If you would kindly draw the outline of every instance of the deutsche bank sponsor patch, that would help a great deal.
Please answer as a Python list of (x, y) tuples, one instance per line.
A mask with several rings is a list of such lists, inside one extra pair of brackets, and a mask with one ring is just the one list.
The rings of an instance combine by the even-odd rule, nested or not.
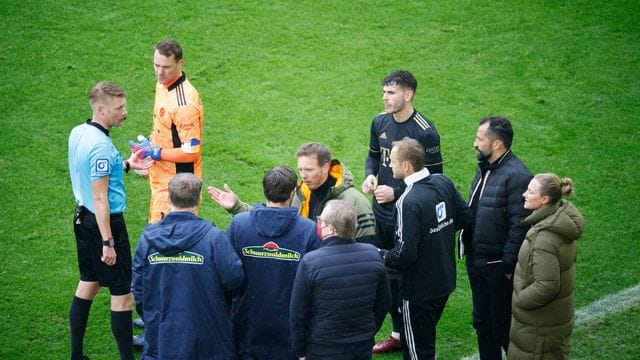
[(108, 159), (97, 159), (95, 163), (95, 171), (97, 175), (109, 175), (110, 173), (110, 163)]
[(446, 210), (446, 204), (445, 202), (441, 202), (436, 205), (436, 209), (437, 221), (440, 222), (446, 219), (447, 215)]

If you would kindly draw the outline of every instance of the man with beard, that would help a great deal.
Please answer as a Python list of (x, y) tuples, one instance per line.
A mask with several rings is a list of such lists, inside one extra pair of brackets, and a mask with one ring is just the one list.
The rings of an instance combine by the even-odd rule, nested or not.
[(472, 292), (473, 306), (473, 325), (477, 333), (480, 358), (484, 360), (491, 359), (502, 359), (501, 348), (507, 352), (511, 314), (512, 276), (516, 265), (518, 252), (528, 228), (522, 221), (531, 213), (524, 208), (522, 193), (526, 190), (532, 175), (524, 163), (515, 156), (511, 150), (513, 131), (510, 121), (502, 116), (492, 116), (481, 120), (474, 143), (479, 163), (478, 169), (470, 189), (469, 203), (472, 213), (472, 224), (461, 232), (460, 257), (466, 256), (466, 265)]

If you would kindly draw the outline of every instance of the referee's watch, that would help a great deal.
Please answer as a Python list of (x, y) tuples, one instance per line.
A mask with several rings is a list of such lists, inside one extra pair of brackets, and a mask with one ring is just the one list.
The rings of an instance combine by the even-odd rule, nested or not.
[(102, 240), (102, 244), (103, 246), (114, 247), (114, 238), (112, 237), (108, 238), (110, 239)]

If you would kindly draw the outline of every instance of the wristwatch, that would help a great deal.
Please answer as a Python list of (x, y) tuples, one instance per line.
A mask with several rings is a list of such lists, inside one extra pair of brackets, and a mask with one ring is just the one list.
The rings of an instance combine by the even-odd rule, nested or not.
[(103, 246), (114, 247), (114, 238), (112, 237), (108, 238), (110, 239), (102, 240), (102, 244)]

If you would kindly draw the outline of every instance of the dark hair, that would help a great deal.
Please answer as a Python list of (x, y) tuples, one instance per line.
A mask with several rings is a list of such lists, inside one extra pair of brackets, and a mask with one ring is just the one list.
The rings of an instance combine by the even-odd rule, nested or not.
[(167, 39), (162, 41), (155, 45), (154, 50), (156, 50), (162, 55), (168, 57), (174, 57), (176, 61), (182, 60), (183, 56), (183, 52), (182, 48), (178, 42), (171, 39)]
[(400, 162), (408, 161), (411, 165), (414, 171), (420, 171), (424, 166), (426, 154), (424, 148), (417, 140), (407, 137), (406, 137), (401, 140), (395, 141), (391, 145), (396, 149), (396, 153)]
[(511, 123), (507, 118), (500, 116), (491, 116), (484, 118), (480, 121), (480, 125), (489, 124), (487, 131), (487, 136), (493, 141), (497, 140), (501, 140), (507, 150), (511, 147), (514, 133)]
[(404, 70), (398, 70), (391, 73), (382, 80), (382, 85), (384, 86), (396, 84), (397, 85), (411, 90), (415, 93), (417, 89), (417, 80), (411, 72)]
[(180, 173), (171, 179), (168, 186), (169, 196), (169, 200), (174, 207), (184, 209), (193, 208), (197, 206), (199, 202), (202, 184), (202, 181), (196, 177), (193, 173)]
[(93, 106), (96, 102), (104, 101), (108, 97), (126, 97), (125, 90), (111, 82), (107, 81), (101, 81), (93, 87), (89, 93), (88, 97), (91, 105)]
[(280, 203), (289, 200), (289, 199), (297, 184), (297, 178), (296, 174), (292, 168), (288, 166), (278, 166), (269, 170), (263, 177), (263, 191), (266, 198), (270, 201)]
[(351, 239), (355, 238), (357, 226), (356, 220), (357, 218), (357, 214), (353, 205), (343, 200), (329, 200), (321, 214), (321, 216), (324, 222), (334, 227), (337, 235), (345, 239)]
[(296, 157), (308, 156), (315, 155), (320, 166), (330, 162), (332, 158), (330, 150), (322, 143), (314, 142), (302, 144), (297, 150), (296, 153)]
[(563, 195), (570, 195), (573, 190), (573, 181), (569, 178), (563, 178), (562, 180), (556, 175), (552, 173), (541, 173), (543, 174), (538, 174), (534, 177), (540, 185), (541, 193), (542, 196), (548, 196), (550, 200), (550, 204), (554, 204), (561, 199)]

